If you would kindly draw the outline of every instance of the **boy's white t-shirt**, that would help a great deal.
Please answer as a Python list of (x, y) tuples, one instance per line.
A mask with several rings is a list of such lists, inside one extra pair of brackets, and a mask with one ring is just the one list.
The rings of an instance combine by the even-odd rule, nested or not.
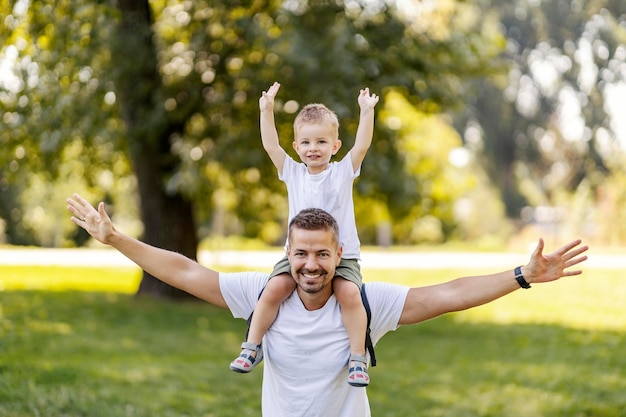
[(289, 211), (288, 222), (303, 209), (312, 208), (323, 209), (334, 217), (339, 226), (340, 243), (343, 249), (342, 257), (346, 259), (360, 259), (360, 243), (357, 231), (354, 211), (353, 192), (353, 183), (360, 173), (360, 167), (355, 172), (353, 168), (349, 152), (341, 161), (330, 163), (328, 168), (321, 173), (313, 175), (309, 173), (305, 164), (297, 162), (287, 154), (283, 167), (282, 173), (279, 173), (279, 179), (286, 184), (288, 193)]
[[(343, 325), (339, 304), (333, 294), (322, 309), (307, 311), (295, 291), (290, 297), (281, 304), (277, 318), (263, 338), (264, 359), (263, 364), (262, 415), (269, 417), (367, 417), (371, 415), (365, 388), (352, 387), (346, 382), (349, 353), (349, 341)], [(366, 290), (372, 314), (371, 328), (374, 345), (386, 332), (397, 329), (408, 291), (408, 287), (384, 283), (366, 283)], [(267, 281), (267, 275), (259, 273), (229, 273), (220, 275), (220, 289), (234, 317), (247, 319), (254, 308), (259, 293)]]

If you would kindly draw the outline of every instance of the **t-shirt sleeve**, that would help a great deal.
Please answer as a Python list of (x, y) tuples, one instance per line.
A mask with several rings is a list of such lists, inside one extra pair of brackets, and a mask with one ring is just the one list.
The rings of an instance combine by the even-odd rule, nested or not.
[(342, 167), (342, 169), (346, 171), (345, 172), (349, 174), (348, 176), (349, 178), (354, 180), (356, 178), (360, 176), (361, 171), (361, 167), (362, 165), (359, 166), (356, 171), (354, 170), (353, 169), (351, 158), (351, 151), (352, 153), (351, 149), (339, 163), (341, 165), (347, 165), (346, 167)]
[(254, 309), (260, 293), (268, 281), (268, 274), (259, 272), (240, 272), (236, 273), (220, 273), (219, 278), (220, 290), (234, 318), (240, 318), (247, 319)]
[(278, 175), (279, 180), (284, 181), (282, 182), (288, 183), (294, 174), (294, 170), (296, 170), (298, 166), (298, 162), (297, 162), (290, 156), (286, 154), (285, 160), (283, 166), (282, 172), (279, 172)]
[(396, 330), (399, 326), (399, 321), (405, 304), (409, 289), (408, 287), (396, 284), (377, 282), (369, 282), (364, 285), (371, 311), (371, 335), (373, 343), (376, 344), (381, 337), (388, 332)]

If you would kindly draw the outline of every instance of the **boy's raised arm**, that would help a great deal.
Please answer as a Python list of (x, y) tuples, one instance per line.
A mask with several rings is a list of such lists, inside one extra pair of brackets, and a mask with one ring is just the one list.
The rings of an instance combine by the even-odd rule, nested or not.
[(361, 89), (358, 99), (358, 101), (360, 108), (360, 117), (354, 145), (350, 152), (353, 168), (355, 172), (359, 169), (368, 150), (371, 144), (373, 135), (375, 114), (374, 109), (380, 98), (375, 94), (370, 95), (369, 88)]
[(74, 194), (72, 198), (67, 198), (68, 210), (74, 215), (70, 218), (74, 223), (85, 230), (94, 238), (104, 244), (110, 245), (134, 262), (146, 272), (171, 286), (182, 290), (219, 307), (227, 307), (219, 286), (219, 276), (218, 272), (204, 267), (192, 260), (178, 253), (154, 247), (124, 234), (116, 230), (104, 208), (104, 203), (99, 203), (97, 211), (91, 204), (78, 194)]
[(276, 81), (267, 91), (263, 91), (259, 100), (260, 118), (260, 128), (262, 143), (264, 148), (280, 174), (281, 174), (286, 156), (287, 155), (283, 148), (280, 146), (278, 134), (275, 126), (274, 113), (274, 100), (280, 88), (280, 84)]

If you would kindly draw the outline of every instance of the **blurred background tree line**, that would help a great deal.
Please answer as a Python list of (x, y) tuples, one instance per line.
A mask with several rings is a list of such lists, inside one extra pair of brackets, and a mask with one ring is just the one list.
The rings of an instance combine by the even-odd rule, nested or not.
[[(291, 149), (293, 119), (299, 108), (310, 102), (323, 102), (338, 114), (344, 146), (339, 157), (352, 145), (358, 119), (357, 92), (365, 86), (380, 95), (374, 140), (355, 188), (358, 230), (364, 244), (403, 245), (465, 241), (488, 248), (505, 245), (529, 224), (554, 234), (577, 235), (606, 245), (626, 242), (626, 159), (626, 3), (622, 0), (516, 0), (512, 1), (322, 0), (231, 1), (135, 0), (18, 0), (0, 2), (0, 109), (0, 243), (64, 247), (83, 245), (88, 237), (67, 220), (64, 199), (76, 190), (93, 202), (105, 200), (120, 228), (150, 243), (195, 257), (200, 240), (233, 235), (279, 246), (285, 239), (287, 208), (285, 189), (260, 143), (258, 124), (258, 97), (274, 80), (282, 83), (276, 110), (277, 125), (284, 148)], [(140, 292), (163, 292), (157, 281), (145, 275)]]

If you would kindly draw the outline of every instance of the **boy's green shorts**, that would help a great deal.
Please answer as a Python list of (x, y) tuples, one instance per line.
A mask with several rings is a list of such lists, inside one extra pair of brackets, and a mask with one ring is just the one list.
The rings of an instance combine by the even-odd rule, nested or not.
[[(362, 276), (360, 270), (360, 266), (357, 259), (344, 259), (342, 258), (339, 265), (336, 269), (335, 274), (335, 278), (339, 277), (355, 283), (361, 290), (362, 284)], [(275, 276), (285, 273), (291, 275), (291, 267), (287, 255), (274, 266), (274, 269), (270, 275), (270, 279)]]

